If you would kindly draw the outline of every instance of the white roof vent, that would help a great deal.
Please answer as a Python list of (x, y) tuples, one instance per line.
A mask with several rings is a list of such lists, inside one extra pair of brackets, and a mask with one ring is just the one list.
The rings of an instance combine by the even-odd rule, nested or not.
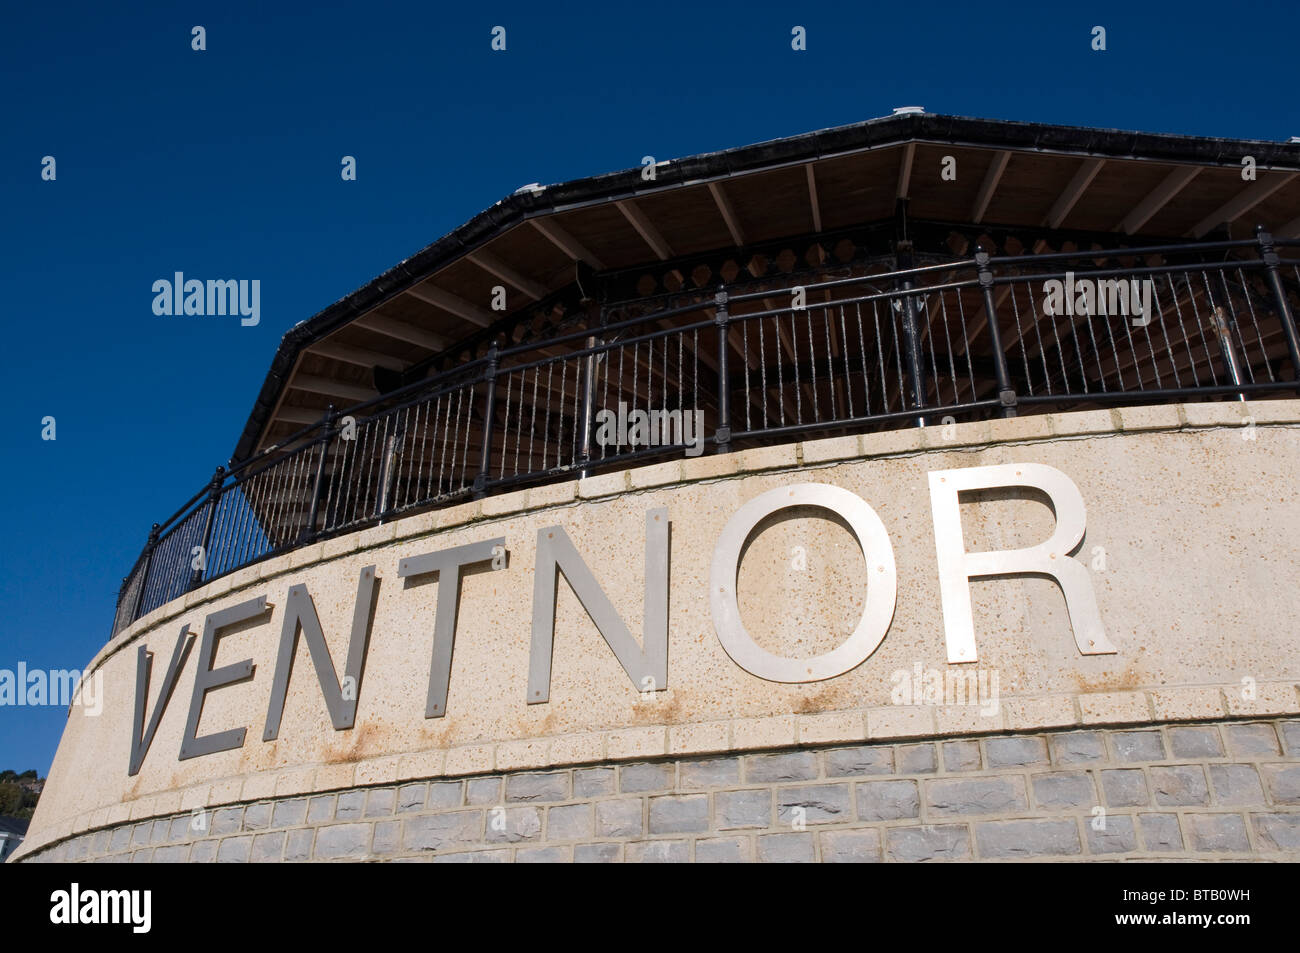
[(522, 186), (515, 190), (514, 194), (519, 194), (525, 192), (530, 192), (537, 193), (545, 190), (546, 187), (535, 182)]
[(1300, 144), (1300, 136), (1293, 136), (1288, 139), (1288, 144)]
[(920, 115), (925, 113), (924, 107), (920, 106), (902, 106), (893, 109), (893, 115), (899, 116), (902, 115)]

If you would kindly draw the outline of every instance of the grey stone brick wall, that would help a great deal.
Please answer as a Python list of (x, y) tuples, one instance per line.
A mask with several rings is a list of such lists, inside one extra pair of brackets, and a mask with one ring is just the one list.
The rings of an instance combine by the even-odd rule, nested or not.
[(87, 832), (28, 857), (32, 861), (177, 862), (383, 861), (486, 862), (895, 862), (994, 860), (1110, 860), (1123, 858), (1300, 860), (1300, 719), (1049, 732), (920, 742), (823, 747), (443, 779), (227, 806)]

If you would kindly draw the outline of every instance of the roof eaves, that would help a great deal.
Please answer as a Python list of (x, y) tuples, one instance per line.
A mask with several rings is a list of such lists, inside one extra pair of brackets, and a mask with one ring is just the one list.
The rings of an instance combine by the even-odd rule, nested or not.
[(427, 278), (441, 266), (482, 245), (510, 227), (528, 219), (603, 202), (621, 200), (726, 177), (913, 141), (935, 141), (981, 148), (1093, 154), (1104, 157), (1201, 164), (1238, 165), (1247, 148), (1259, 167), (1300, 170), (1300, 145), (1256, 140), (1235, 140), (926, 114), (893, 115), (678, 159), (657, 169), (655, 182), (647, 186), (638, 167), (515, 192), (285, 333), (231, 459), (236, 463), (252, 452), (301, 349)]

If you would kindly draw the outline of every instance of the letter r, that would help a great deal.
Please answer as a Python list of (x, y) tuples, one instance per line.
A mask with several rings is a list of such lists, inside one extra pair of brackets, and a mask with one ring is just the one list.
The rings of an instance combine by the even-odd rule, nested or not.
[[(1086, 514), (1083, 497), (1071, 478), (1051, 466), (1030, 463), (976, 467), (929, 472), (929, 481), (949, 664), (976, 662), (977, 658), (969, 579), (1027, 573), (1052, 577), (1062, 588), (1076, 644), (1082, 655), (1113, 654), (1117, 652), (1104, 633), (1088, 567), (1068, 555), (1077, 549), (1085, 534)], [(1051, 536), (1045, 542), (1024, 549), (966, 553), (960, 514), (959, 493), (1003, 487), (1031, 487), (1047, 494), (1057, 521)]]

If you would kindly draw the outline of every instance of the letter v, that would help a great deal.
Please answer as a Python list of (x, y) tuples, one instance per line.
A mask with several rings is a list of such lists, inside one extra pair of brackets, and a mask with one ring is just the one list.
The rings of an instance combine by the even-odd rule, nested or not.
[(195, 639), (187, 623), (181, 630), (169, 665), (160, 688), (159, 696), (146, 730), (144, 726), (145, 708), (152, 668), (152, 655), (144, 644), (138, 648), (137, 677), (130, 760), (128, 776), (134, 776), (139, 773), (144, 758), (156, 733), (163, 713), (175, 688), (179, 673), (193, 648)]

